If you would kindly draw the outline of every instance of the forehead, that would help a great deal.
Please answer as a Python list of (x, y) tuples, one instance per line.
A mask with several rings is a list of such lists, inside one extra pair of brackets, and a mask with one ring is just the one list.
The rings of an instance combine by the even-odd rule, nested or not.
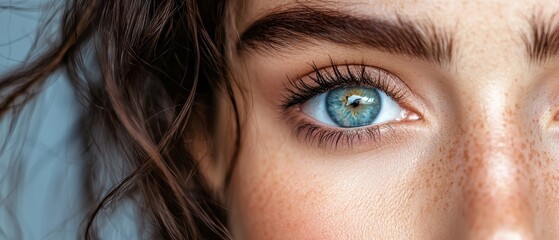
[(470, 18), (481, 19), (478, 17), (491, 17), (486, 21), (493, 21), (501, 16), (520, 18), (542, 13), (542, 10), (551, 14), (559, 10), (559, 1), (549, 0), (516, 0), (512, 1), (508, 0), (396, 0), (392, 1), (388, 0), (297, 0), (245, 0), (243, 1), (238, 1), (238, 9), (237, 14), (239, 26), (241, 29), (251, 22), (271, 12), (291, 7), (303, 5), (332, 8), (349, 12), (361, 15), (367, 15), (384, 16), (389, 17), (397, 14), (406, 16), (413, 19), (434, 19), (455, 20), (448, 22), (437, 22), (443, 24), (456, 25), (458, 21), (463, 22), (464, 18)]

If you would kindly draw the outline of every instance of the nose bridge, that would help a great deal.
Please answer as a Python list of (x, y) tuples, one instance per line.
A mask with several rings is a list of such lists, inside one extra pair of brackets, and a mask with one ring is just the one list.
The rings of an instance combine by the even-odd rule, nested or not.
[(497, 99), (493, 99), (494, 102), (474, 110), (477, 114), (472, 114), (462, 120), (462, 146), (463, 150), (459, 161), (462, 171), (464, 182), (461, 186), (463, 197), (463, 212), (472, 239), (533, 239), (533, 216), (530, 189), (530, 181), (531, 173), (524, 150), (528, 140), (522, 132), (522, 126), (516, 117), (518, 113), (501, 98), (503, 104), (496, 104)]

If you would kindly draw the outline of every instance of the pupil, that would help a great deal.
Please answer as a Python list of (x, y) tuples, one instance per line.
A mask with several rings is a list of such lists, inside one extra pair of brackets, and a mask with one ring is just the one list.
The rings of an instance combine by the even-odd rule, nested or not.
[(355, 99), (350, 105), (355, 108), (359, 106), (360, 102), (360, 99)]

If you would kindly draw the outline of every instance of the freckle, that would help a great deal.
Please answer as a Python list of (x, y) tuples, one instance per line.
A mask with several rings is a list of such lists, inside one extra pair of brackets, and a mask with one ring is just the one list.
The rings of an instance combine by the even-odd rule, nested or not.
[(481, 189), (483, 187), (483, 183), (480, 181), (478, 181), (476, 185), (476, 188)]

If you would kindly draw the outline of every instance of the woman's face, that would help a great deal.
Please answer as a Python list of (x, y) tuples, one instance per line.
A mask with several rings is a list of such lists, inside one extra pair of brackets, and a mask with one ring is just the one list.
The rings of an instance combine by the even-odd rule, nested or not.
[(245, 99), (241, 106), (244, 110), (242, 148), (234, 169), (229, 195), (231, 214), (229, 221), (236, 239), (456, 239), (458, 235), (466, 239), (536, 239), (553, 238), (559, 234), (559, 79), (559, 1), (458, 0), (406, 1), (345, 0), (322, 1), (316, 0), (247, 0), (238, 4), (233, 12), (236, 23), (232, 26), (230, 64), (234, 78), (240, 82)]

